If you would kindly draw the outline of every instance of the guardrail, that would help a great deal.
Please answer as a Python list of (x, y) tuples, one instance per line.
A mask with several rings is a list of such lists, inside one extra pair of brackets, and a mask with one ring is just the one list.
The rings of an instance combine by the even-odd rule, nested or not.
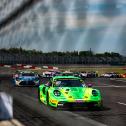
[(10, 95), (3, 92), (0, 92), (0, 120), (6, 120), (14, 118), (13, 117), (13, 106), (12, 103), (13, 105), (13, 100), (11, 96)]

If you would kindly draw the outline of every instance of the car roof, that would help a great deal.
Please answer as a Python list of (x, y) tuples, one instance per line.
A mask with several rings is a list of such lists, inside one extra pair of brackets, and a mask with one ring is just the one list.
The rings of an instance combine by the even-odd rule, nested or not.
[(33, 73), (34, 75), (34, 72), (30, 71), (17, 71), (22, 74), (27, 73), (25, 74)]
[(71, 73), (70, 74), (74, 72), (66, 71), (62, 73), (69, 73), (67, 74)]
[(54, 76), (56, 77), (52, 77), (52, 79), (53, 81), (59, 79), (81, 79), (79, 77), (71, 76)]

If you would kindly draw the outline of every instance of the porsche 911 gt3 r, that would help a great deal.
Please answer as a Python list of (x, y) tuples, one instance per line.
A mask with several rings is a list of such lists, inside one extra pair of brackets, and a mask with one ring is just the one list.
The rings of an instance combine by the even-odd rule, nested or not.
[(16, 86), (39, 86), (40, 85), (40, 81), (38, 75), (33, 72), (25, 71), (18, 71), (13, 77), (15, 87)]
[(50, 80), (47, 84), (43, 84), (39, 86), (38, 92), (38, 96), (39, 100), (45, 104), (56, 108), (59, 107), (71, 107), (69, 106), (76, 107), (85, 107), (83, 106), (92, 107), (102, 107), (102, 100), (101, 95), (99, 90), (91, 88), (92, 87), (87, 87), (79, 77), (71, 76), (56, 76), (51, 79)]

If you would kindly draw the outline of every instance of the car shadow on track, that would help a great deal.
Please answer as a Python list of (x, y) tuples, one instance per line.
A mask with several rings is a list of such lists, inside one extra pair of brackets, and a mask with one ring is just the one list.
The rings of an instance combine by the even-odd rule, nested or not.
[(94, 107), (90, 108), (86, 107), (82, 108), (71, 108), (73, 107), (69, 108), (60, 108), (54, 110), (63, 111), (74, 111), (78, 112), (76, 111), (81, 112), (82, 111), (89, 112), (102, 111), (107, 111), (111, 110), (111, 108), (104, 106), (101, 108), (92, 108)]

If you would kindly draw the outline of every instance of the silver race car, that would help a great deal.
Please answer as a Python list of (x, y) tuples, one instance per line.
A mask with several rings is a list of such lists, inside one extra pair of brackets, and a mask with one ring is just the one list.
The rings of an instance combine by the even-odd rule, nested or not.
[(39, 76), (33, 72), (29, 71), (18, 71), (14, 74), (13, 78), (15, 87), (16, 86), (39, 86), (40, 84)]

